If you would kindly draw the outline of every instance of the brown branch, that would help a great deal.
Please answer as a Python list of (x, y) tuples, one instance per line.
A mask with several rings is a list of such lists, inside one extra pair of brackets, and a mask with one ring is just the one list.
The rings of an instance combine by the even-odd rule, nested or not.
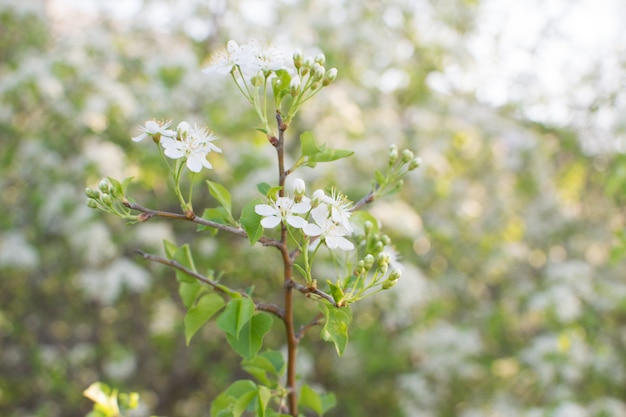
[(288, 281), (285, 285), (294, 289), (307, 296), (313, 294), (328, 301), (329, 303), (335, 307), (339, 307), (335, 301), (332, 296), (322, 291), (317, 288), (312, 286), (308, 286), (298, 283), (293, 280)]
[[(212, 287), (215, 291), (223, 294), (230, 295), (228, 291), (225, 290), (223, 285), (183, 265), (177, 261), (146, 253), (140, 250), (135, 250), (135, 252), (147, 260), (153, 262), (162, 264), (173, 268), (183, 272), (201, 282)], [(256, 310), (267, 312), (273, 314), (282, 320), (284, 319), (284, 313), (277, 305), (257, 302), (254, 302)], [(232, 290), (242, 295), (242, 296), (250, 298), (245, 292)]]
[(324, 319), (324, 315), (322, 313), (318, 313), (308, 324), (301, 326), (301, 327), (299, 331), (296, 335), (296, 337), (299, 341), (305, 334), (310, 329), (315, 326), (322, 325), (324, 322), (323, 317)]
[[(188, 221), (205, 226), (228, 232), (243, 238), (248, 238), (247, 233), (241, 228), (223, 224), (208, 220), (201, 217), (197, 216), (192, 212), (185, 214), (149, 209), (138, 204), (125, 201), (124, 205), (129, 208), (145, 214), (139, 221), (146, 221), (153, 217), (160, 217)], [(280, 242), (270, 238), (262, 237), (258, 241), (265, 246), (280, 247)]]
[[(363, 197), (357, 202), (354, 205), (350, 210), (352, 212), (359, 210), (364, 206), (373, 202), (375, 198), (375, 191), (377, 190), (373, 190)], [(378, 189), (378, 185), (377, 184), (376, 189)]]

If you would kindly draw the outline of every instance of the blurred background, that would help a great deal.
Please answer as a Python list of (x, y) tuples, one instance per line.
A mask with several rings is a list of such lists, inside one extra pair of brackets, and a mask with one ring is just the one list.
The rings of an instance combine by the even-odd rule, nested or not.
[[(1, 0), (0, 13), (0, 416), (84, 416), (92, 406), (80, 393), (96, 379), (142, 395), (139, 415), (207, 416), (211, 400), (234, 380), (243, 377), (238, 357), (225, 347), (224, 336), (209, 323), (186, 348), (182, 329), (183, 310), (172, 271), (143, 262), (132, 253), (135, 248), (161, 254), (162, 239), (193, 244), (200, 267), (223, 271), (234, 286), (251, 282), (271, 300), (276, 267), (264, 250), (228, 236), (196, 233), (192, 227), (156, 219), (136, 226), (85, 207), (84, 189), (108, 174), (116, 178), (136, 177), (129, 194), (146, 207), (177, 210), (177, 203), (167, 190), (166, 173), (151, 145), (131, 143), (139, 125), (150, 118), (195, 121), (212, 127), (224, 152), (207, 177), (233, 188), (236, 211), (254, 194), (257, 181), (273, 181), (273, 150), (254, 129), (257, 124), (251, 108), (229, 83), (200, 73), (209, 56), (232, 39), (244, 44), (252, 38), (291, 50), (298, 47), (310, 56), (322, 50), (340, 77), (299, 114), (291, 130), (292, 150), (298, 150), (297, 133), (310, 129), (331, 147), (356, 150), (355, 156), (319, 170), (301, 170), (310, 188), (334, 183), (356, 201), (369, 190), (372, 167), (384, 167), (389, 144), (412, 148), (424, 162), (409, 176), (399, 197), (376, 202), (370, 207), (394, 241), (405, 271), (397, 287), (354, 307), (351, 340), (343, 359), (312, 330), (301, 349), (300, 374), (317, 386), (336, 393), (339, 403), (329, 416), (446, 417), (626, 417), (626, 251), (624, 205), (626, 198), (626, 41), (623, 30), (626, 4), (620, 0), (392, 0), (382, 1), (312, 0), (88, 0)], [(195, 208), (215, 203), (199, 188)], [(280, 333), (267, 345), (281, 349)]]

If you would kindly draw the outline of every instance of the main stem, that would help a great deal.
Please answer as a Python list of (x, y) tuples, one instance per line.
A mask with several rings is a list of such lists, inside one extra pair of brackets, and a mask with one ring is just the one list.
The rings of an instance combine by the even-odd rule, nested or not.
[[(281, 227), (281, 236), (279, 248), (283, 259), (284, 277), (284, 317), (283, 319), (285, 326), (287, 346), (287, 376), (286, 385), (288, 392), (288, 407), (290, 414), (294, 417), (298, 415), (296, 384), (296, 356), (298, 341), (295, 331), (293, 316), (293, 285), (292, 276), (293, 262), (290, 256), (287, 243), (288, 236), (286, 227), (283, 223)], [(285, 170), (284, 161), (284, 133), (287, 127), (283, 121), (282, 116), (278, 110), (276, 114), (279, 136), (275, 144), (277, 151), (279, 175), (280, 197), (284, 197), (285, 182), (287, 174)]]

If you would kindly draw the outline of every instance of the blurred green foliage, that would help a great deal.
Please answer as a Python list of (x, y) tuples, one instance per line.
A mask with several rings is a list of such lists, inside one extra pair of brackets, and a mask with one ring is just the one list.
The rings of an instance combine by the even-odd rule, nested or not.
[[(4, 6), (0, 13), (0, 190), (0, 347), (0, 416), (82, 416), (91, 408), (81, 392), (95, 380), (141, 395), (143, 412), (175, 417), (206, 414), (216, 394), (245, 373), (213, 323), (202, 328), (186, 348), (183, 330), (183, 308), (172, 271), (142, 262), (131, 252), (135, 247), (159, 252), (163, 238), (193, 245), (204, 269), (223, 270), (234, 287), (253, 281), (257, 291), (268, 293), (281, 285), (275, 272), (279, 261), (231, 236), (196, 234), (189, 226), (154, 221), (130, 227), (86, 208), (82, 191), (103, 176), (136, 177), (128, 192), (145, 207), (176, 210), (177, 202), (167, 192), (164, 170), (151, 148), (130, 143), (134, 127), (151, 117), (206, 122), (219, 136), (224, 155), (209, 178), (231, 188), (236, 212), (255, 192), (255, 183), (266, 181), (273, 151), (255, 129), (254, 115), (228, 88), (206, 80), (199, 71), (208, 54), (231, 38), (241, 41), (274, 33), (274, 41), (304, 48), (319, 47), (339, 73), (338, 81), (295, 120), (292, 133), (311, 130), (334, 148), (356, 150), (356, 155), (306, 182), (331, 179), (356, 200), (368, 190), (373, 168), (383, 165), (389, 144), (414, 148), (425, 162), (417, 175), (407, 181), (400, 203), (376, 202), (371, 209), (383, 220), (383, 230), (394, 237), (405, 271), (396, 289), (354, 308), (350, 345), (342, 359), (312, 331), (302, 349), (300, 369), (309, 381), (337, 394), (337, 406), (329, 415), (391, 416), (626, 416), (626, 348), (623, 336), (626, 311), (624, 208), (625, 161), (623, 155), (611, 153), (586, 154), (577, 129), (537, 123), (524, 117), (523, 104), (509, 103), (497, 109), (482, 104), (471, 94), (437, 93), (428, 78), (453, 62), (465, 63), (464, 42), (481, 24), (475, 19), (479, 1), (395, 2), (284, 2), (271, 13), (274, 31), (251, 19), (239, 2), (201, 4), (185, 7), (166, 30), (139, 20), (121, 23), (114, 18), (95, 19), (76, 31), (39, 12)], [(200, 19), (209, 27), (207, 38), (190, 38), (184, 24)], [(208, 192), (198, 189), (196, 207), (216, 207)], [(269, 333), (267, 344), (279, 351), (284, 341)], [(384, 88), (383, 73), (400, 82)]]

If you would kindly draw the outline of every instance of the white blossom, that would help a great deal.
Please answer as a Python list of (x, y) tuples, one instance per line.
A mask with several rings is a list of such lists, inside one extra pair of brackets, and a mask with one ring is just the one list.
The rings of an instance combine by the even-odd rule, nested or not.
[(158, 135), (162, 137), (175, 137), (176, 133), (172, 130), (168, 129), (171, 122), (164, 122), (161, 124), (153, 120), (148, 120), (150, 121), (146, 121), (144, 126), (139, 128), (142, 132), (141, 134), (131, 138), (135, 142), (139, 142), (149, 136), (154, 137)]
[(169, 137), (162, 138), (160, 142), (164, 149), (164, 154), (170, 158), (174, 159), (185, 158), (187, 167), (193, 172), (199, 172), (204, 167), (212, 170), (212, 165), (206, 158), (211, 151), (221, 153), (221, 149), (211, 142), (218, 138), (205, 127), (199, 127), (197, 126), (191, 127), (185, 122), (181, 122), (178, 127), (179, 135), (177, 139)]
[(260, 204), (255, 206), (255, 212), (265, 217), (260, 224), (265, 228), (274, 228), (283, 221), (296, 228), (302, 228), (309, 223), (303, 218), (294, 214), (306, 214), (310, 209), (310, 200), (305, 197), (298, 203), (287, 197), (278, 197), (276, 200), (271, 202), (271, 205), (265, 204)]
[(310, 223), (303, 227), (303, 231), (309, 236), (320, 236), (320, 240), (314, 242), (313, 249), (318, 241), (324, 241), (327, 247), (331, 249), (335, 249), (350, 250), (354, 249), (354, 244), (344, 237), (351, 232), (343, 224), (332, 219), (329, 209), (329, 205), (325, 204), (321, 204), (310, 211), (315, 224)]

